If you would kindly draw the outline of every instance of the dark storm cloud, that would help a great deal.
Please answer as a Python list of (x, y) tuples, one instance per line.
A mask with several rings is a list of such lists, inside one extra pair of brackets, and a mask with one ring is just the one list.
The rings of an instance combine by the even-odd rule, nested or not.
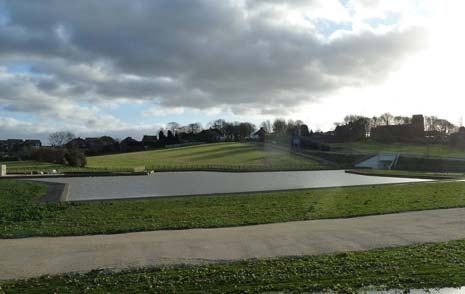
[[(77, 101), (113, 100), (119, 98), (155, 101), (165, 106), (182, 106), (202, 109), (219, 106), (233, 107), (236, 112), (251, 106), (267, 105), (264, 113), (272, 113), (300, 103), (313, 101), (322, 95), (344, 87), (375, 83), (381, 81), (407, 57), (424, 47), (427, 41), (427, 33), (420, 28), (393, 29), (381, 34), (365, 31), (344, 33), (335, 38), (323, 40), (310, 29), (275, 21), (286, 13), (278, 8), (271, 14), (254, 13), (264, 6), (278, 4), (282, 1), (246, 1), (240, 6), (238, 1), (197, 0), (193, 1), (169, 0), (62, 1), (58, 0), (40, 1), (0, 1), (7, 9), (9, 20), (6, 25), (0, 25), (0, 60), (18, 60), (32, 63), (32, 71), (46, 78), (34, 76), (23, 82), (38, 93), (34, 101), (21, 101), (20, 87), (15, 87), (16, 95), (7, 97), (9, 83), (4, 83), (5, 90), (0, 96), (0, 101), (8, 101), (9, 110), (23, 110), (30, 104), (32, 108), (46, 108), (48, 103), (57, 103), (60, 97)], [(306, 1), (289, 1), (304, 9)]]

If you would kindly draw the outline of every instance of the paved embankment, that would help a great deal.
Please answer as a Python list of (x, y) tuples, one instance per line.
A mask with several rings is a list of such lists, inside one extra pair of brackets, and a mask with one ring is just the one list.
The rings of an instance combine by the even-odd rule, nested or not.
[(15, 279), (32, 277), (47, 274), (55, 274), (78, 271), (88, 271), (101, 268), (120, 269), (131, 267), (171, 264), (227, 261), (252, 258), (265, 258), (322, 254), (343, 251), (352, 251), (399, 246), (421, 243), (465, 239), (465, 207), (456, 209), (434, 210), (344, 219), (307, 221), (229, 228), (145, 232), (114, 235), (104, 235), (73, 237), (39, 238), (0, 240), (0, 279)]
[(262, 172), (235, 173), (217, 172), (174, 172), (158, 173), (148, 176), (89, 177), (42, 179), (46, 181), (69, 184), (69, 191), (68, 200), (72, 201), (156, 197), (199, 195), (269, 191), (350, 186), (365, 185), (374, 185), (418, 182), (425, 181), (418, 179), (378, 177), (371, 177), (346, 173), (342, 170), (325, 170), (321, 171)]

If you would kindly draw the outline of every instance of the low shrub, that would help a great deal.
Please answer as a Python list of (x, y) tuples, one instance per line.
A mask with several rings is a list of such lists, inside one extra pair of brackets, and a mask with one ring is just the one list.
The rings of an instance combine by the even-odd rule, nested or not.
[(85, 167), (87, 163), (87, 160), (85, 154), (81, 151), (77, 149), (69, 149), (65, 154), (65, 158), (67, 162), (67, 164), (73, 167)]
[(68, 165), (74, 167), (85, 167), (87, 163), (86, 157), (84, 153), (77, 149), (50, 148), (39, 148), (41, 149), (34, 150), (31, 155), (32, 159), (41, 162), (46, 162), (58, 164)]

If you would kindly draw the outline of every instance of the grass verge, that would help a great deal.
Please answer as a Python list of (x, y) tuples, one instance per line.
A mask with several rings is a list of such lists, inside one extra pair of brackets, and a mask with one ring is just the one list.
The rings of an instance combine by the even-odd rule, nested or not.
[(438, 144), (402, 143), (383, 143), (371, 142), (358, 142), (336, 143), (329, 144), (334, 150), (339, 149), (352, 150), (356, 152), (371, 153), (387, 152), (392, 153), (415, 154), (420, 154), (436, 156), (465, 157), (465, 150), (461, 148)]
[(272, 260), (254, 260), (220, 264), (142, 269), (114, 273), (99, 271), (95, 271), (85, 274), (71, 274), (59, 276), (49, 276), (0, 284), (0, 292), (12, 293), (168, 293), (259, 293), (275, 291), (290, 292), (327, 292), (331, 290), (337, 293), (351, 293), (368, 287), (378, 289), (419, 289), (463, 286), (465, 273), (465, 241), (454, 241), (445, 243), (420, 245), (389, 249), (296, 258), (284, 258)]
[(465, 182), (448, 182), (394, 185), (294, 191), (290, 191), (221, 196), (205, 196), (151, 199), (38, 204), (37, 200), (45, 191), (46, 187), (41, 184), (20, 181), (0, 180), (0, 238), (17, 238), (33, 236), (52, 236), (97, 234), (172, 229), (204, 228), (236, 226), (331, 218), (338, 218), (391, 213), (418, 210), (458, 207), (465, 207)]

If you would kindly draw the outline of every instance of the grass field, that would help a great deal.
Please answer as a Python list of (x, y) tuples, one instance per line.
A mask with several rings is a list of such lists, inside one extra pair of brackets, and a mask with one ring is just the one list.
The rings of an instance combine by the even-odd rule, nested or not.
[(465, 157), (465, 149), (455, 148), (444, 145), (432, 144), (408, 144), (396, 143), (386, 144), (370, 142), (351, 142), (349, 143), (336, 143), (328, 144), (333, 148), (342, 148), (348, 150), (353, 150), (357, 152), (371, 153), (388, 152), (396, 153), (413, 154), (427, 154), (435, 156)]
[(323, 168), (320, 164), (304, 158), (289, 154), (289, 153), (255, 144), (231, 143), (215, 143), (177, 148), (111, 155), (90, 157), (88, 159), (88, 167), (93, 168), (132, 168), (145, 165), (148, 169), (161, 170), (215, 169), (226, 170), (301, 170)]
[(30, 161), (7, 161), (2, 163), (7, 165), (7, 173), (12, 174), (28, 174), (32, 172), (39, 172), (41, 171), (46, 173), (52, 170), (56, 170), (58, 172), (72, 173), (83, 172), (104, 172), (108, 171), (121, 172), (131, 172), (134, 170), (130, 168), (106, 168), (102, 167), (98, 168), (79, 168), (67, 166), (63, 165), (44, 162)]
[(456, 182), (428, 183), (348, 188), (243, 194), (235, 196), (205, 196), (157, 199), (59, 203), (40, 204), (36, 201), (47, 189), (42, 184), (19, 181), (0, 180), (0, 238), (15, 238), (33, 236), (81, 235), (171, 229), (222, 227), (330, 218), (337, 218), (400, 212), (407, 211), (465, 206), (465, 182)]
[(357, 290), (370, 289), (384, 290), (389, 289), (421, 289), (451, 287), (459, 287), (465, 285), (463, 278), (465, 274), (465, 241), (454, 241), (449, 243), (430, 244), (372, 251), (294, 258), (284, 258), (272, 260), (254, 260), (229, 263), (194, 266), (185, 266), (142, 269), (113, 273), (101, 271), (95, 271), (85, 274), (71, 274), (59, 276), (48, 276), (20, 281), (0, 282), (0, 292), (9, 293), (183, 293), (304, 293), (312, 292), (357, 293)]
[(86, 168), (74, 168), (61, 165), (31, 161), (6, 162), (9, 173), (29, 173), (33, 171), (48, 171), (54, 169), (61, 172), (132, 172), (135, 168), (146, 167), (147, 170), (166, 171), (189, 170), (249, 171), (299, 170), (325, 169), (326, 167), (315, 161), (294, 155), (287, 152), (254, 144), (232, 143), (217, 143), (185, 147), (109, 155), (89, 157), (87, 158), (88, 164)]

